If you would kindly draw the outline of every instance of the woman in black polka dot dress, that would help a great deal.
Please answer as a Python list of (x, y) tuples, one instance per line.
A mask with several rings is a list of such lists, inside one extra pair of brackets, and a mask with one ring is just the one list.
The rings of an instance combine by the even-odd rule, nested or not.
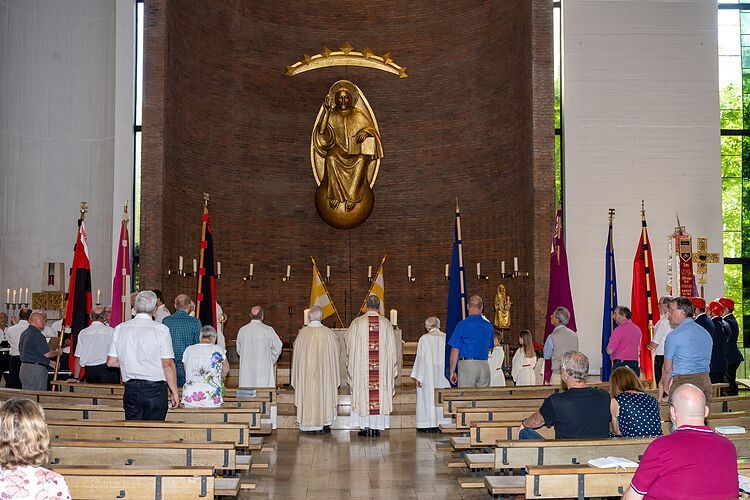
[(611, 409), (612, 416), (611, 429), (613, 435), (619, 437), (653, 437), (662, 435), (661, 420), (658, 401), (652, 396), (644, 392), (640, 381), (634, 372), (628, 367), (620, 367), (613, 371), (610, 379)]

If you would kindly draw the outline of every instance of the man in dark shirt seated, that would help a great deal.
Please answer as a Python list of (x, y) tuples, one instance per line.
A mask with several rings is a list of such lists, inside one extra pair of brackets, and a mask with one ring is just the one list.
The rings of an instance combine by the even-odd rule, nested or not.
[(577, 351), (567, 351), (561, 359), (561, 379), (569, 389), (564, 392), (553, 394), (546, 398), (539, 410), (521, 422), (519, 434), (519, 439), (544, 439), (535, 429), (554, 426), (556, 439), (608, 438), (609, 432), (609, 423), (611, 419), (609, 394), (603, 390), (586, 386), (586, 378), (589, 368), (588, 358), (582, 353)]

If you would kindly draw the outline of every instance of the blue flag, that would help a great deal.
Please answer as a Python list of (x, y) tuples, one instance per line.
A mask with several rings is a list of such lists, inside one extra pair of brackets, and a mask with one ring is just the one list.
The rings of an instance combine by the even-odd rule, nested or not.
[(609, 380), (611, 372), (611, 360), (609, 355), (606, 350), (613, 329), (615, 325), (612, 315), (618, 304), (617, 295), (616, 272), (614, 249), (612, 231), (612, 219), (610, 219), (605, 261), (606, 270), (605, 277), (603, 318), (602, 335), (602, 345), (601, 349), (602, 355), (601, 380), (604, 382)]
[(457, 324), (461, 321), (466, 318), (467, 312), (466, 287), (466, 279), (462, 247), (460, 219), (460, 212), (457, 204), (456, 207), (456, 215), (452, 256), (450, 267), (450, 281), (447, 305), (446, 334), (445, 373), (446, 379), (450, 380), (450, 356), (451, 348), (448, 344)]

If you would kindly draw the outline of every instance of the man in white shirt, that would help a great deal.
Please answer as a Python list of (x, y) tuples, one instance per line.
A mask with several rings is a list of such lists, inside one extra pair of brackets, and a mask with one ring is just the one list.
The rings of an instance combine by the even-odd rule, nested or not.
[(664, 347), (666, 342), (666, 338), (674, 328), (670, 323), (667, 315), (672, 297), (668, 296), (664, 296), (659, 299), (658, 307), (660, 314), (660, 318), (654, 328), (653, 340), (646, 346), (654, 353), (654, 367), (657, 387), (661, 379), (662, 371), (664, 360)]
[(29, 326), (28, 320), (32, 312), (30, 308), (21, 308), (19, 311), (19, 321), (14, 325), (7, 328), (5, 335), (10, 345), (9, 350), (10, 355), (9, 368), (9, 373), (6, 382), (6, 387), (9, 388), (21, 389), (22, 387), (20, 376), (21, 361), (19, 348), (21, 335)]
[(177, 407), (179, 403), (173, 348), (169, 328), (153, 320), (152, 316), (156, 309), (157, 299), (153, 291), (144, 291), (139, 293), (136, 299), (136, 317), (115, 327), (107, 361), (107, 366), (120, 368), (125, 388), (123, 399), (126, 420), (165, 420), (168, 407), (168, 387), (171, 392), (170, 397), (171, 407)]
[(92, 321), (90, 326), (80, 331), (75, 351), (75, 361), (73, 377), (68, 382), (76, 382), (80, 376), (81, 369), (85, 368), (84, 381), (91, 383), (109, 383), (114, 384), (119, 383), (119, 374), (117, 369), (108, 367), (106, 362), (113, 335), (114, 330), (104, 323), (107, 319), (107, 312), (103, 306), (95, 306), (89, 314)]
[(157, 298), (157, 303), (156, 310), (153, 316), (155, 321), (162, 323), (163, 319), (171, 315), (170, 311), (167, 308), (164, 303), (165, 299), (163, 293), (159, 290), (153, 290), (153, 292)]
[(10, 345), (7, 339), (6, 334), (7, 324), (8, 318), (6, 313), (0, 311), (0, 379), (5, 378), (6, 384), (7, 386), (8, 380), (7, 376), (4, 371), (8, 370), (10, 362)]
[(239, 388), (276, 387), (275, 372), (275, 365), (281, 353), (283, 344), (273, 328), (263, 323), (264, 312), (261, 306), (257, 305), (251, 308), (250, 317), (251, 321), (239, 330), (236, 341), (236, 349), (240, 359)]

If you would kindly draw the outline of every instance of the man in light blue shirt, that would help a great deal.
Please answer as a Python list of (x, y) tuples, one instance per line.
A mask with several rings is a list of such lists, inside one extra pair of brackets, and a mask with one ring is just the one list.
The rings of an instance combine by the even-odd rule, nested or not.
[(707, 401), (710, 401), (712, 392), (709, 371), (712, 348), (712, 339), (708, 332), (693, 320), (694, 309), (691, 300), (685, 297), (679, 297), (670, 302), (668, 315), (669, 321), (677, 327), (667, 336), (665, 344), (665, 354), (661, 384), (659, 391), (660, 397), (664, 398), (678, 387), (686, 383), (690, 383), (698, 387), (704, 392)]

